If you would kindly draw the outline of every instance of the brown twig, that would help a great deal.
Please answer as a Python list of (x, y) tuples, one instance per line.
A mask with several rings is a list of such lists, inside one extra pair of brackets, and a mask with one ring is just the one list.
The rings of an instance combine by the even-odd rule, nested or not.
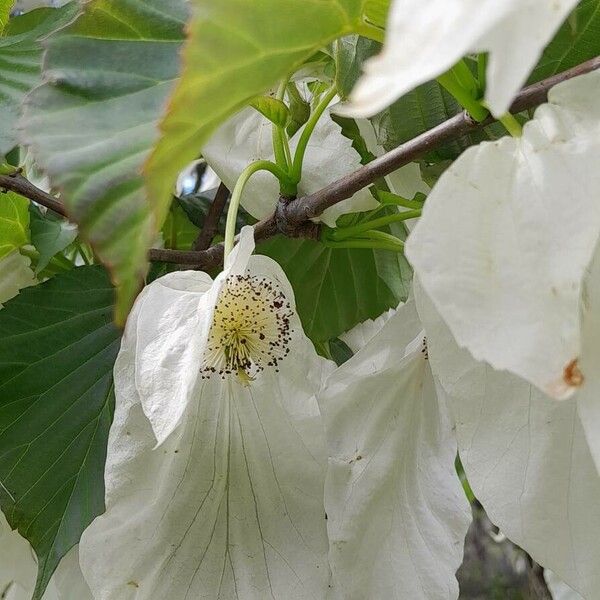
[(195, 251), (203, 251), (208, 249), (212, 241), (218, 230), (219, 223), (227, 202), (229, 195), (229, 191), (225, 185), (221, 183), (211, 204), (198, 237), (194, 243), (193, 247)]
[(62, 202), (53, 196), (40, 189), (22, 176), (19, 170), (15, 170), (15, 172), (8, 175), (0, 175), (0, 189), (5, 190), (12, 191), (18, 194), (36, 202), (46, 207), (60, 215), (66, 217), (66, 211)]
[[(291, 201), (282, 198), (274, 214), (255, 225), (255, 240), (260, 241), (281, 233), (293, 237), (316, 238), (318, 231), (309, 219), (319, 216), (324, 210), (352, 196), (358, 191), (445, 143), (493, 122), (492, 118), (480, 123), (476, 122), (464, 111), (376, 159), (352, 173), (332, 183), (314, 194)], [(600, 68), (600, 56), (527, 87), (520, 92), (511, 107), (511, 112), (516, 113), (536, 107), (547, 100), (548, 92), (556, 84)], [(219, 244), (203, 250), (189, 251), (150, 249), (149, 260), (189, 265), (206, 270), (218, 267), (223, 261), (223, 245)], [(38, 189), (19, 174), (6, 176), (0, 175), (0, 188), (12, 190), (41, 204), (61, 214), (65, 214), (63, 204), (52, 196)]]
[[(283, 231), (288, 235), (296, 230), (304, 228), (309, 237), (314, 237), (314, 229), (305, 229), (310, 219), (319, 216), (324, 210), (352, 196), (358, 191), (445, 143), (492, 123), (494, 119), (490, 118), (482, 123), (475, 122), (465, 111), (457, 115), (376, 159), (352, 173), (336, 181), (315, 193), (298, 199), (292, 202), (281, 201), (275, 213), (255, 226), (255, 240), (260, 241)], [(534, 108), (547, 101), (548, 91), (559, 83), (590, 72), (600, 68), (600, 57), (596, 57), (577, 66), (524, 88), (515, 99), (511, 107), (511, 112), (515, 113)], [(185, 255), (185, 262), (206, 269), (218, 267), (222, 260), (223, 249), (215, 245), (208, 255), (200, 253)], [(172, 253), (159, 258), (167, 262), (182, 263), (184, 257)], [(296, 237), (302, 237), (302, 233), (297, 233)]]
[[(494, 122), (492, 118), (480, 123), (473, 121), (465, 111), (405, 143), (369, 163), (358, 170), (311, 195), (300, 199), (287, 207), (286, 214), (289, 223), (299, 223), (306, 219), (318, 216), (325, 210), (337, 203), (349, 198), (361, 189), (369, 185), (378, 179), (393, 172), (443, 144)], [(600, 68), (600, 57), (596, 57), (571, 69), (524, 88), (516, 98), (510, 109), (512, 113), (518, 113), (538, 106), (547, 101), (548, 91), (559, 83)]]

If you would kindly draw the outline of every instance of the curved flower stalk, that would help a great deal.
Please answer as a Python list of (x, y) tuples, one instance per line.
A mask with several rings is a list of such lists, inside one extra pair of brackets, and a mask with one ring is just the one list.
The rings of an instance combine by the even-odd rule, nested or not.
[(445, 600), (458, 597), (458, 584), (454, 575), (462, 560), (464, 540), (470, 520), (469, 506), (455, 470), (456, 443), (443, 392), (438, 389), (429, 365), (424, 333), (412, 299), (389, 318), (361, 328), (361, 336), (370, 341), (330, 376), (318, 398), (325, 422), (330, 456), (325, 496), (330, 544), (329, 558), (333, 579), (333, 598), (347, 600), (403, 598), (414, 600)]
[(421, 218), (407, 242), (406, 253), (427, 292), (461, 346), (467, 348), (477, 360), (485, 360), (495, 368), (512, 371), (554, 398), (564, 399), (573, 394), (588, 374), (577, 364), (581, 354), (580, 313), (583, 280), (600, 234), (600, 171), (596, 166), (600, 150), (600, 106), (597, 101), (600, 86), (600, 73), (595, 72), (555, 86), (549, 93), (549, 102), (536, 110), (535, 118), (526, 124), (521, 138), (506, 137), (494, 142), (485, 142), (466, 151), (440, 179), (429, 196)]
[[(248, 107), (222, 125), (203, 148), (203, 155), (208, 163), (227, 186), (232, 189), (242, 171), (253, 161), (275, 158), (272, 147), (271, 123), (256, 110)], [(329, 108), (318, 122), (308, 144), (302, 168), (302, 178), (298, 187), (298, 195), (302, 196), (316, 192), (332, 182), (360, 168), (360, 155), (353, 149), (351, 141), (343, 136), (340, 127), (332, 120)], [(279, 196), (279, 183), (270, 173), (259, 172), (245, 185), (242, 201), (243, 208), (256, 218), (261, 219), (271, 215), (276, 208)], [(343, 214), (370, 210), (377, 207), (378, 203), (367, 189), (363, 189), (352, 197), (328, 209), (321, 215), (320, 220), (330, 227), (334, 227), (338, 217)], [(295, 153), (302, 129), (290, 141), (291, 152)]]
[(35, 284), (36, 280), (33, 272), (30, 267), (30, 259), (21, 255), (18, 251), (14, 251), (0, 260), (0, 308), (2, 308), (2, 303), (7, 301), (16, 296), (21, 289)]
[(394, 0), (390, 9), (383, 52), (365, 63), (365, 73), (353, 90), (349, 104), (343, 111), (350, 116), (367, 117), (376, 114), (419, 85), (444, 73), (469, 53), (489, 52), (485, 100), (494, 116), (499, 117), (508, 111), (512, 100), (536, 64), (546, 45), (573, 8), (577, 5), (578, 0), (434, 0), (426, 2), (419, 0)]
[(597, 598), (600, 587), (600, 548), (598, 544), (600, 533), (600, 481), (582, 426), (586, 424), (577, 397), (558, 403), (523, 380), (509, 373), (496, 371), (485, 363), (476, 361), (469, 352), (458, 347), (452, 334), (421, 287), (417, 284), (415, 292), (418, 309), (427, 334), (431, 367), (448, 395), (455, 421), (460, 457), (471, 488), (493, 522), (514, 542), (523, 548), (541, 565), (552, 570), (559, 578), (586, 598)]
[[(0, 599), (5, 600), (30, 600), (35, 587), (37, 571), (37, 562), (33, 551), (29, 543), (16, 531), (12, 531), (3, 514), (0, 511)], [(78, 562), (77, 546), (63, 558), (45, 593), (42, 600), (93, 600), (81, 573)]]
[(318, 356), (303, 333), (295, 311), (292, 291), (279, 265), (265, 257), (251, 256), (254, 245), (250, 228), (243, 228), (239, 244), (227, 258), (225, 270), (213, 281), (207, 274), (189, 271), (167, 275), (145, 288), (131, 313), (115, 368), (116, 412), (109, 440), (106, 468), (106, 513), (94, 521), (82, 538), (80, 548), (82, 569), (96, 600), (229, 598), (290, 600), (323, 599), (328, 587), (326, 518), (323, 497), (326, 457), (322, 422), (314, 395), (334, 365)]

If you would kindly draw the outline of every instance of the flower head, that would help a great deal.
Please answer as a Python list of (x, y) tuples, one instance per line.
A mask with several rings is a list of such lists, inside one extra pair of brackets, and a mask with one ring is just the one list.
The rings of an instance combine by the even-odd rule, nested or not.
[(224, 378), (232, 373), (247, 381), (253, 379), (256, 374), (266, 368), (272, 368), (278, 371), (279, 364), (290, 352), (289, 345), (291, 334), (290, 320), (293, 315), (290, 303), (278, 284), (266, 278), (248, 275), (236, 275), (226, 279), (216, 304), (201, 370), (202, 376), (207, 378), (216, 373)]

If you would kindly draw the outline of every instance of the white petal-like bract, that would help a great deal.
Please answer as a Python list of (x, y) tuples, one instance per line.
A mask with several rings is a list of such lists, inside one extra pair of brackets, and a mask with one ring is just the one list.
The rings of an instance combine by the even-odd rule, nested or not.
[(352, 92), (349, 105), (342, 111), (349, 116), (368, 117), (379, 112), (419, 85), (437, 77), (449, 69), (468, 53), (489, 51), (487, 74), (486, 101), (495, 117), (507, 112), (514, 97), (536, 64), (545, 46), (579, 0), (428, 0), (394, 0), (390, 8), (385, 43), (382, 52), (365, 63), (365, 73)]
[(570, 396), (583, 380), (576, 362), (580, 356), (580, 303), (583, 277), (592, 257), (600, 232), (600, 170), (597, 163), (600, 152), (600, 71), (561, 84), (550, 90), (549, 103), (538, 108), (534, 119), (525, 125), (523, 136), (517, 139), (509, 137), (470, 148), (445, 172), (427, 199), (422, 217), (407, 241), (406, 253), (427, 292), (461, 346), (468, 348), (476, 359), (488, 361), (495, 369), (506, 369), (524, 378), (552, 397), (562, 399)]
[[(57, 600), (95, 600), (82, 574), (79, 562), (79, 546), (74, 546), (62, 559), (50, 583), (56, 591)], [(48, 600), (47, 591), (42, 600)]]
[(12, 531), (3, 514), (0, 511), (0, 597), (10, 600), (29, 600), (34, 589), (37, 570), (37, 564), (30, 544), (16, 531)]
[(544, 577), (553, 600), (584, 600), (581, 595), (576, 592), (569, 586), (563, 582), (551, 571), (546, 569), (544, 572)]
[(448, 393), (455, 419), (460, 457), (470, 486), (492, 521), (509, 538), (524, 549), (541, 565), (554, 571), (558, 577), (589, 600), (599, 599), (600, 581), (600, 502), (600, 480), (587, 445), (575, 399), (556, 402), (523, 380), (508, 373), (495, 371), (484, 363), (478, 362), (465, 350), (458, 347), (451, 333), (418, 284), (415, 291), (419, 312), (426, 330), (432, 370)]
[(594, 459), (599, 473), (600, 473), (600, 371), (599, 367), (600, 363), (600, 243), (597, 248), (584, 284), (582, 303), (582, 352), (580, 364), (585, 378), (581, 387), (576, 396), (583, 426)]
[(369, 342), (374, 337), (378, 334), (387, 322), (395, 313), (396, 309), (390, 309), (375, 319), (370, 319), (358, 324), (350, 330), (338, 336), (349, 348), (355, 354)]
[[(169, 275), (148, 286), (131, 313), (115, 368), (116, 412), (109, 439), (106, 469), (106, 513), (95, 520), (82, 537), (79, 556), (83, 571), (96, 600), (230, 599), (259, 600), (323, 600), (330, 580), (323, 490), (326, 465), (324, 432), (315, 394), (334, 365), (319, 357), (303, 333), (293, 306), (293, 293), (279, 266), (267, 257), (250, 257), (242, 250), (225, 268), (231, 279), (215, 282), (203, 293), (209, 279), (196, 272)], [(239, 378), (235, 372), (221, 376), (206, 369), (205, 364), (222, 364), (211, 354), (206, 354), (216, 333), (215, 328), (228, 304), (247, 310), (260, 298), (259, 286), (282, 289), (291, 309), (288, 319), (280, 322), (283, 338), (271, 342), (288, 344), (294, 355), (258, 371), (253, 380)], [(150, 347), (157, 353), (162, 339), (161, 374), (172, 386), (160, 381), (159, 373), (142, 385), (143, 375), (136, 372)], [(241, 287), (227, 288), (231, 281), (255, 286), (256, 297), (239, 295)], [(223, 291), (217, 303), (207, 307), (202, 302), (215, 288)], [(206, 317), (213, 323), (207, 340), (198, 322)], [(177, 405), (177, 414), (169, 418), (167, 409), (158, 409), (160, 403)], [(170, 311), (176, 292), (190, 301), (178, 300), (176, 312)], [(182, 361), (186, 343), (198, 347)], [(181, 330), (173, 342), (166, 330)], [(277, 295), (272, 303), (278, 309), (283, 300)], [(254, 311), (253, 319), (269, 318)], [(151, 411), (144, 405), (151, 395)], [(257, 340), (246, 337), (248, 346)], [(156, 446), (158, 432), (163, 442)]]
[(333, 576), (333, 597), (340, 600), (387, 600), (391, 598), (418, 600), (446, 600), (458, 597), (458, 584), (454, 575), (462, 560), (464, 540), (470, 520), (469, 506), (454, 467), (457, 447), (444, 396), (438, 396), (428, 361), (423, 331), (412, 300), (392, 316), (378, 333), (353, 357), (330, 376), (318, 398), (325, 421), (330, 454), (325, 496), (330, 544), (330, 564)]
[[(0, 600), (30, 600), (36, 584), (37, 566), (35, 555), (28, 541), (21, 536), (18, 531), (12, 531), (3, 514), (0, 511)], [(62, 560), (49, 583), (43, 596), (43, 600), (93, 600), (81, 573), (78, 561), (77, 547), (73, 547)]]
[[(271, 123), (253, 108), (248, 108), (233, 117), (220, 127), (203, 148), (203, 155), (208, 163), (227, 186), (232, 190), (242, 170), (256, 160), (264, 159), (273, 160)], [(332, 120), (328, 109), (318, 123), (307, 147), (303, 166), (302, 179), (298, 187), (298, 196), (307, 195), (318, 191), (334, 181), (360, 168), (360, 157), (352, 146), (352, 142), (343, 136), (339, 125)], [(241, 204), (254, 218), (261, 219), (270, 215), (276, 208), (279, 196), (279, 184), (272, 174), (260, 171), (252, 177), (244, 189)], [(346, 213), (366, 211), (375, 208), (379, 205), (366, 187), (350, 198), (327, 209), (318, 219), (333, 228), (338, 217)], [(290, 140), (291, 151), (295, 151), (301, 131)]]

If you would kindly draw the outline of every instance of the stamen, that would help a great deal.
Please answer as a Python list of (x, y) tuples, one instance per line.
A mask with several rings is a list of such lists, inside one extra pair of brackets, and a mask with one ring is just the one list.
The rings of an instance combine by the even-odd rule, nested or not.
[(291, 306), (279, 286), (272, 281), (263, 277), (247, 276), (238, 275), (227, 279), (217, 301), (203, 361), (200, 371), (202, 378), (207, 378), (216, 373), (224, 379), (227, 375), (236, 375), (246, 384), (267, 367), (278, 371), (279, 362), (289, 354)]

